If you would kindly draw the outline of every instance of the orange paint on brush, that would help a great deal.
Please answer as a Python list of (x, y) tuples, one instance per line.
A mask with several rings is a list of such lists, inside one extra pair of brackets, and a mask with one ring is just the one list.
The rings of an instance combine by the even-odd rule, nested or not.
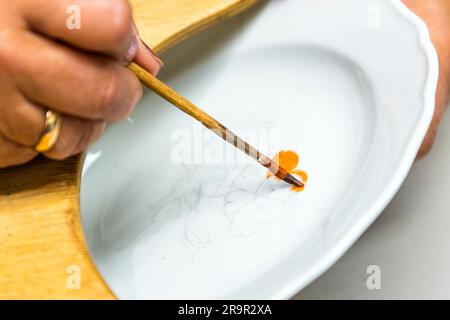
[[(291, 174), (299, 177), (303, 183), (306, 183), (308, 179), (307, 173), (301, 170), (297, 169), (299, 162), (299, 156), (293, 151), (287, 150), (289, 151), (281, 151), (274, 156), (273, 161), (275, 162)], [(298, 187), (292, 186), (291, 189), (296, 192), (300, 192), (303, 191), (304, 187)], [(267, 175), (267, 178), (270, 178), (274, 176), (270, 171)]]

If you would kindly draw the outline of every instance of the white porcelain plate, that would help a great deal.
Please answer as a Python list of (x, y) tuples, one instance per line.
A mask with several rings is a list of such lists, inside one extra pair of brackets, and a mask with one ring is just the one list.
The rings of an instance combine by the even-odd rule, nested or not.
[(255, 163), (233, 153), (233, 148), (195, 124), (193, 120), (152, 93), (148, 93), (129, 120), (112, 126), (101, 140), (90, 148), (85, 164), (81, 192), (82, 218), (91, 254), (103, 277), (119, 298), (139, 299), (144, 298), (245, 298), (266, 299), (291, 297), (331, 266), (369, 226), (393, 197), (409, 171), (434, 112), (434, 97), (438, 72), (438, 62), (425, 25), (397, 0), (275, 0), (262, 5), (239, 17), (223, 23), (181, 44), (164, 57), (166, 66), (161, 78), (270, 156), (283, 149), (294, 150), (300, 154), (300, 168), (311, 176), (303, 193), (292, 192), (287, 185), (265, 177), (266, 172)]

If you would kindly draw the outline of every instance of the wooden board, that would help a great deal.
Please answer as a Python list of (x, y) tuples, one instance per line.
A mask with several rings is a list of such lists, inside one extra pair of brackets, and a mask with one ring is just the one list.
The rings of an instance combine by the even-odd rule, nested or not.
[[(27, 165), (0, 171), (0, 299), (116, 299), (97, 271), (88, 253), (81, 226), (79, 206), (80, 175), (82, 164), (82, 157), (78, 156), (63, 162), (54, 162), (40, 157)], [(135, 16), (142, 38), (158, 52), (161, 52), (184, 38), (216, 21), (223, 19), (239, 12), (256, 2), (255, 0), (132, 0)]]

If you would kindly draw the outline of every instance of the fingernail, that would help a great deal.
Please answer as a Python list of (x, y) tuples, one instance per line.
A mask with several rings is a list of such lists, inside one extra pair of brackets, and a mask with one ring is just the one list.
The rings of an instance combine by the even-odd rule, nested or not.
[(164, 63), (154, 51), (141, 39), (141, 40), (143, 44), (146, 48), (152, 55), (159, 64), (161, 68), (164, 66)]
[(138, 37), (133, 37), (129, 48), (123, 61), (124, 65), (128, 65), (135, 57), (138, 51), (139, 45), (138, 41)]

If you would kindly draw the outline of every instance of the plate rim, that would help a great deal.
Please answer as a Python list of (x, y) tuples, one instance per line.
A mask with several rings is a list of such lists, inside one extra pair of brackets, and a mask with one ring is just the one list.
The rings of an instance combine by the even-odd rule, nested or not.
[(362, 235), (379, 216), (388, 205), (401, 187), (410, 171), (413, 165), (420, 147), (431, 123), (435, 110), (435, 97), (437, 89), (439, 74), (439, 59), (428, 28), (423, 19), (410, 10), (402, 0), (387, 0), (400, 15), (404, 19), (414, 26), (419, 37), (419, 50), (422, 50), (426, 57), (428, 70), (422, 95), (423, 106), (421, 115), (419, 120), (400, 160), (401, 165), (384, 190), (374, 202), (372, 206), (349, 231), (334, 247), (332, 250), (317, 262), (315, 267), (310, 269), (308, 273), (297, 276), (297, 281), (293, 281), (285, 285), (271, 296), (269, 299), (274, 300), (280, 300), (291, 299), (328, 270), (341, 258)]
[[(412, 134), (403, 153), (400, 158), (399, 167), (391, 178), (385, 189), (375, 198), (371, 206), (334, 246), (303, 273), (292, 276), (290, 281), (279, 285), (272, 293), (265, 298), (270, 300), (289, 299), (297, 294), (333, 266), (349, 249), (378, 217), (390, 202), (402, 185), (414, 162), (417, 153), (433, 117), (435, 109), (435, 96), (438, 82), (439, 70), (439, 63), (436, 50), (431, 40), (430, 34), (425, 22), (405, 5), (402, 0), (385, 0), (401, 16), (397, 19), (404, 19), (413, 26), (418, 37), (418, 50), (424, 53), (427, 69), (422, 95), (422, 111)], [(121, 296), (115, 289), (109, 286), (116, 296)], [(107, 280), (102, 276), (105, 282)]]

